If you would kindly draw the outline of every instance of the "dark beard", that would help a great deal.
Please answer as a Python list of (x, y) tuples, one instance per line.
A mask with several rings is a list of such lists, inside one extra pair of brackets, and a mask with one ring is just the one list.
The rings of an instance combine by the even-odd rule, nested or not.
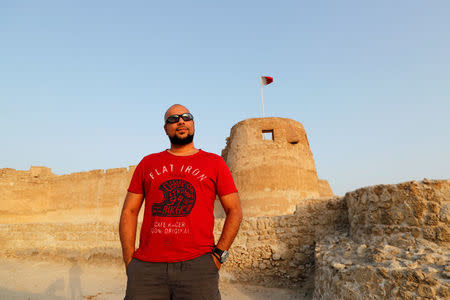
[(172, 137), (169, 136), (169, 137), (171, 144), (178, 145), (185, 145), (193, 142), (193, 138), (194, 136), (193, 134), (191, 135), (187, 135), (186, 137), (182, 138), (180, 138), (176, 135), (175, 135)]

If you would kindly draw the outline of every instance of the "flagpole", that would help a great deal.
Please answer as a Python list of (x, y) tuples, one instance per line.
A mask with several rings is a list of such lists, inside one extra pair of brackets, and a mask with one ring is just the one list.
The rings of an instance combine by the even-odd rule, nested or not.
[(264, 119), (264, 110), (263, 93), (263, 86), (266, 85), (267, 85), (273, 82), (273, 77), (265, 76), (260, 76), (261, 82), (261, 94), (262, 112), (262, 116)]
[(262, 116), (264, 119), (264, 110), (263, 95), (263, 87), (262, 78), (261, 81), (261, 94), (262, 110)]

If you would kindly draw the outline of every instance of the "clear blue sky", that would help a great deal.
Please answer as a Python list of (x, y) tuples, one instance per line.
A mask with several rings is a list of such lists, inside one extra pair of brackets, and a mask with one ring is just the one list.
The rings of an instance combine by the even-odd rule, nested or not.
[(144, 155), (167, 148), (169, 144), (162, 128), (162, 114), (171, 103), (182, 103), (189, 107), (197, 119), (196, 146), (219, 155), (231, 128), (237, 121), (261, 115), (259, 75), (274, 76), (275, 82), (264, 89), (266, 116), (288, 117), (301, 122), (306, 129), (320, 178), (327, 179), (337, 195), (363, 186), (429, 178), (450, 178), (450, 1), (444, 1), (215, 1), (0, 1), (0, 168), (28, 169), (32, 165), (45, 165), (57, 174), (136, 165)]

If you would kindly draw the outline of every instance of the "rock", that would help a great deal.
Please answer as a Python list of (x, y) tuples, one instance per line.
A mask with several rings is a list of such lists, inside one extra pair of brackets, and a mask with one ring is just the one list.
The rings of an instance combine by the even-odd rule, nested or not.
[(345, 268), (345, 265), (340, 263), (334, 262), (336, 263), (332, 263), (332, 267), (338, 270), (341, 270)]
[(365, 254), (367, 247), (367, 245), (364, 244), (360, 245), (357, 249), (357, 254), (359, 257), (363, 257)]
[(273, 260), (280, 260), (281, 258), (281, 257), (279, 253), (274, 253), (272, 256)]
[(348, 266), (353, 264), (351, 260), (346, 259), (342, 259), (341, 262), (343, 264)]
[(419, 296), (425, 297), (433, 299), (435, 299), (436, 293), (435, 289), (433, 287), (426, 285), (421, 284), (418, 288), (418, 292)]

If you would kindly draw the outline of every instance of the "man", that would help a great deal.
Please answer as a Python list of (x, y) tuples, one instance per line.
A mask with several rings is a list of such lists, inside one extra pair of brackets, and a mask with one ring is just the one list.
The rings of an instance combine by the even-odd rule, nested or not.
[[(236, 188), (230, 172), (223, 159), (219, 156), (194, 147), (193, 140), (195, 129), (193, 116), (186, 107), (177, 104), (170, 107), (166, 112), (164, 129), (171, 142), (170, 149), (144, 157), (135, 169), (122, 210), (119, 228), (124, 260), (128, 279), (125, 300), (155, 299), (167, 300), (192, 299), (221, 299), (218, 287), (218, 271), (228, 255), (228, 250), (237, 234), (242, 218), (242, 211)], [(226, 214), (223, 230), (216, 245), (213, 236), (214, 219), (213, 210), (217, 193)], [(135, 251), (135, 240), (138, 214), (145, 197), (145, 206), (143, 223), (141, 228), (139, 248)]]

